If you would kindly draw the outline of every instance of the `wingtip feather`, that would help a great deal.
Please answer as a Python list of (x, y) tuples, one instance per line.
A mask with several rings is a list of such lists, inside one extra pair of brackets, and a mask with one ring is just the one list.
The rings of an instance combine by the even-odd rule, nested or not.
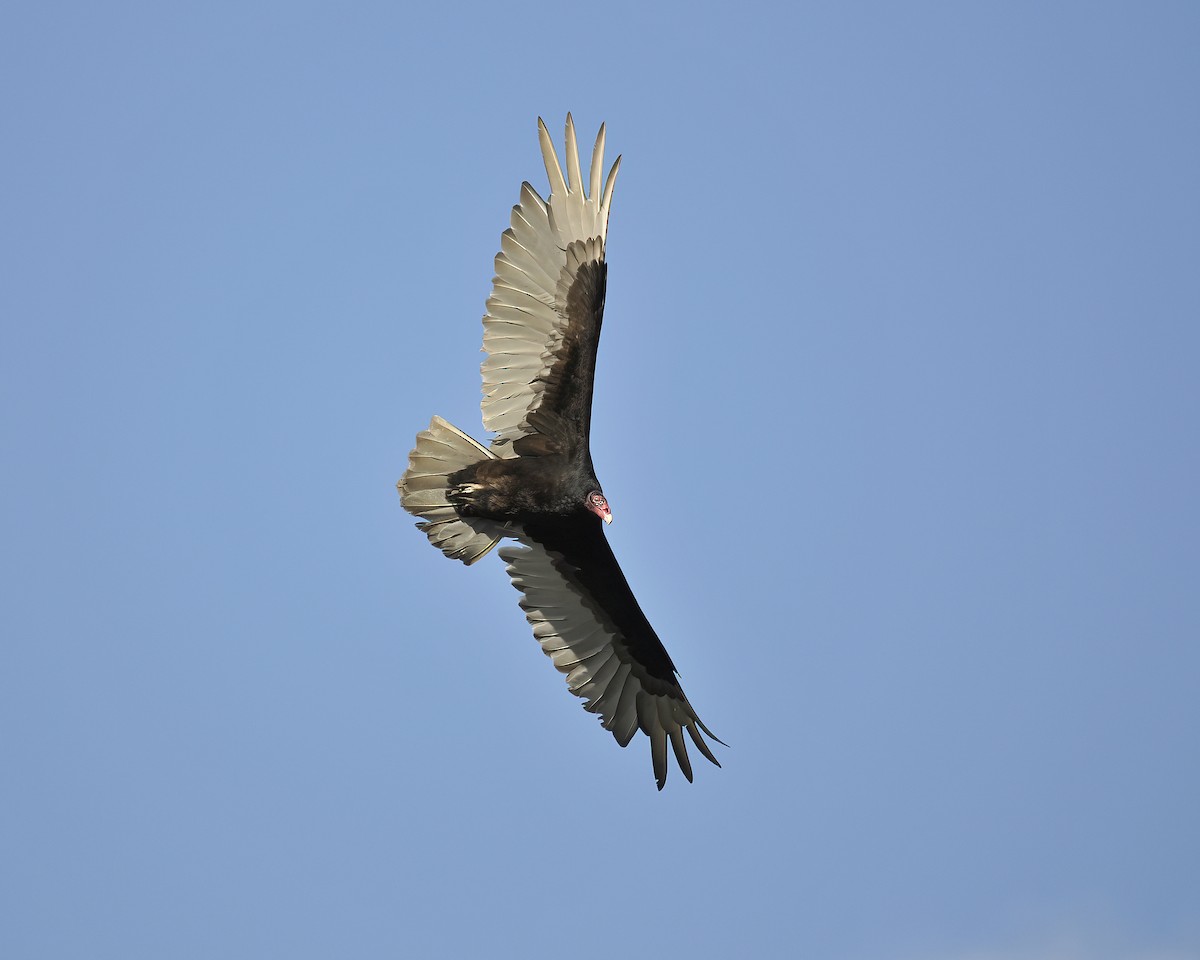
[(600, 222), (605, 230), (605, 234), (611, 206), (611, 201), (622, 158), (619, 154), (614, 162), (606, 181), (600, 206)]
[(590, 169), (590, 183), (588, 196), (594, 203), (600, 194), (603, 171), (603, 157), (606, 135), (606, 125), (601, 122), (593, 150)]
[(667, 754), (667, 732), (659, 727), (650, 734), (652, 763), (654, 773), (658, 789), (661, 791), (665, 785), (668, 773)]
[(570, 112), (567, 113), (565, 128), (567, 175), (569, 179), (569, 189), (582, 192), (583, 184), (575, 126)]
[(539, 140), (546, 172), (551, 185), (551, 194), (564, 195), (567, 191), (565, 180), (554, 148), (552, 139), (544, 122), (539, 117)]
[(689, 783), (693, 782), (693, 770), (682, 733), (682, 729), (674, 725), (669, 732), (672, 748), (678, 764), (682, 772)]

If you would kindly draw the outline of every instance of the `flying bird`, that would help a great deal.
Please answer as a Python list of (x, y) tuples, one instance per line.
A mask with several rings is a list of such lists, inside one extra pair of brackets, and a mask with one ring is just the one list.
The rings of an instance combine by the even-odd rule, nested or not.
[(605, 126), (600, 127), (592, 155), (589, 182), (583, 180), (573, 119), (566, 118), (566, 177), (544, 122), (538, 121), (541, 151), (551, 189), (546, 201), (525, 181), (495, 261), (495, 275), (483, 322), (483, 426), (496, 434), (486, 448), (437, 415), (419, 435), (398, 488), (404, 509), (421, 519), (416, 526), (447, 556), (472, 565), (506, 537), (516, 542), (499, 549), (534, 635), (574, 693), (624, 748), (639, 730), (649, 738), (654, 776), (660, 791), (667, 780), (669, 743), (684, 777), (693, 778), (684, 732), (707, 759), (720, 766), (704, 736), (721, 743), (703, 724), (680, 687), (671, 658), (637, 602), (611, 550), (602, 528), (614, 518), (594, 469), (589, 444), (594, 372), (606, 291), (606, 230), (620, 156), (602, 183)]

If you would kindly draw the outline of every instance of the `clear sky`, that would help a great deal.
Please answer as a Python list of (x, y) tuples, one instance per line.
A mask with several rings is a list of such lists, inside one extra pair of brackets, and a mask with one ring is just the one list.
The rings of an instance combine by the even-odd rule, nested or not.
[[(877, 960), (1178, 960), (1200, 955), (1200, 7), (1192, 3), (630, 4), (20, 4), (0, 25), (0, 771), (0, 954), (7, 958), (796, 957)], [(592, 433), (595, 464), (617, 517), (609, 538), (701, 716), (731, 747), (657, 793), (644, 738), (622, 751), (577, 702), (533, 641), (498, 557), (466, 569), (433, 551), (400, 508), (394, 487), (416, 433), (437, 412), (479, 437), (480, 328), (496, 250), (523, 178), (545, 192), (535, 121), (544, 115), (558, 143), (570, 109), (586, 142), (608, 121), (610, 156), (624, 155), (609, 228), (609, 286)]]

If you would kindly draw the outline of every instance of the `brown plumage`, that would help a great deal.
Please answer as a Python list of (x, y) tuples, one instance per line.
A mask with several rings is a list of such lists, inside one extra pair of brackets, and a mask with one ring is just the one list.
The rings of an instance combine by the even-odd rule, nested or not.
[(687, 780), (693, 779), (684, 731), (704, 756), (719, 766), (703, 735), (717, 739), (699, 719), (680, 687), (673, 662), (638, 604), (604, 536), (603, 526), (613, 518), (592, 464), (589, 443), (595, 361), (603, 317), (607, 272), (605, 249), (608, 215), (620, 158), (614, 163), (601, 192), (605, 128), (601, 126), (592, 157), (589, 189), (585, 191), (573, 121), (567, 115), (565, 178), (542, 120), (538, 132), (552, 194), (546, 202), (526, 182), (502, 241), (484, 323), (483, 425), (497, 434), (487, 449), (438, 417), (421, 433), (398, 486), (404, 508), (422, 519), (418, 525), (444, 554), (472, 565), (506, 536), (520, 544), (499, 550), (537, 640), (567, 679), (568, 686), (624, 747), (639, 729), (649, 737), (655, 779), (660, 790), (666, 781), (668, 742)]

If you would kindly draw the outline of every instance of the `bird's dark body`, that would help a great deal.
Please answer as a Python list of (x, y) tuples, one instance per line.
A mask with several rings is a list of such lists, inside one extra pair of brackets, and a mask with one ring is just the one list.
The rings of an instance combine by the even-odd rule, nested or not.
[(599, 488), (598, 480), (574, 457), (560, 453), (549, 453), (543, 456), (518, 456), (514, 458), (484, 460), (451, 474), (449, 498), (461, 516), (486, 518), (502, 522), (515, 521), (525, 523), (538, 520), (551, 521), (580, 514), (602, 522), (587, 510), (584, 500), (588, 493)]

